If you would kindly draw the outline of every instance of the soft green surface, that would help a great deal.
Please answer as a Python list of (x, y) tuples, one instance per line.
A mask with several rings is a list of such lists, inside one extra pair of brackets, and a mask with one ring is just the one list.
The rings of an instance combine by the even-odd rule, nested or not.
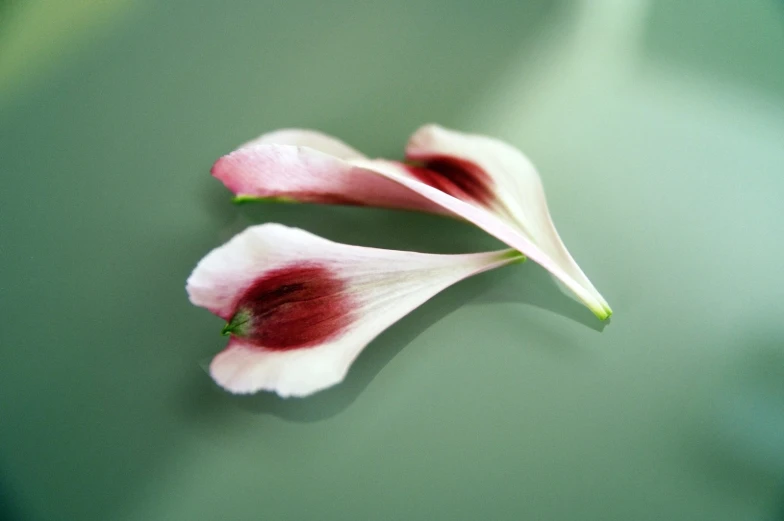
[[(781, 270), (784, 167), (784, 4), (771, 0), (696, 2), (688, 9), (673, 1), (453, 2), (449, 0), (221, 3), (178, 0), (136, 3), (132, 15), (112, 18), (60, 66), (32, 73), (0, 104), (0, 307), (0, 502), (0, 516), (29, 520), (420, 520), (739, 521), (776, 519), (784, 505), (784, 277)], [(202, 255), (251, 223), (278, 220), (344, 242), (433, 252), (469, 252), (501, 245), (460, 222), (414, 213), (282, 204), (232, 205), (230, 194), (207, 174), (214, 159), (257, 134), (284, 126), (313, 127), (336, 134), (369, 154), (398, 155), (409, 132), (429, 121), (504, 137), (528, 152), (543, 174), (552, 213), (568, 247), (616, 312), (607, 326), (562, 293), (533, 261), (480, 275), (449, 289), (387, 331), (365, 351), (341, 386), (305, 400), (229, 396), (214, 387), (202, 368), (225, 343), (220, 319), (188, 304), (183, 282)]]

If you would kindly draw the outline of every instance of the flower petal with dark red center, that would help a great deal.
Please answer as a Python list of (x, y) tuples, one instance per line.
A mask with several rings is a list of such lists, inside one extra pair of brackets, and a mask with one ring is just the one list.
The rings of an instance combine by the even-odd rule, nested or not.
[(192, 303), (205, 308), (228, 321), (223, 331), (230, 339), (227, 348), (215, 357), (210, 366), (210, 374), (219, 385), (234, 393), (251, 393), (261, 390), (275, 391), (282, 396), (304, 396), (341, 382), (354, 359), (381, 332), (443, 289), (473, 274), (521, 260), (523, 256), (514, 250), (458, 255), (441, 255), (387, 250), (339, 244), (298, 229), (275, 224), (267, 224), (250, 227), (204, 257), (189, 277), (186, 288)]
[[(212, 174), (223, 182), (235, 195), (237, 201), (267, 200), (277, 202), (294, 202), (370, 206), (390, 208), (400, 208), (437, 213), (446, 213), (440, 207), (395, 182), (378, 175), (368, 175), (367, 170), (352, 167), (350, 161), (323, 151), (300, 145), (266, 143), (266, 136), (262, 137), (221, 158), (212, 166)], [(326, 150), (339, 150), (338, 144), (310, 139)], [(309, 133), (298, 142), (309, 142)], [(288, 141), (296, 141), (287, 133)], [(363, 159), (355, 156), (351, 161)]]
[[(513, 226), (523, 235), (536, 245), (578, 285), (583, 287), (599, 305), (600, 309), (589, 306), (601, 318), (608, 317), (612, 312), (607, 302), (596, 289), (571, 256), (560, 237), (551, 218), (540, 176), (534, 166), (524, 154), (514, 147), (500, 140), (485, 136), (461, 133), (435, 125), (426, 125), (413, 134), (406, 148), (406, 159), (421, 162), (439, 161), (446, 157), (460, 165), (475, 176), (486, 175), (495, 187), (496, 204), (494, 213)], [(571, 284), (565, 284), (573, 290)]]

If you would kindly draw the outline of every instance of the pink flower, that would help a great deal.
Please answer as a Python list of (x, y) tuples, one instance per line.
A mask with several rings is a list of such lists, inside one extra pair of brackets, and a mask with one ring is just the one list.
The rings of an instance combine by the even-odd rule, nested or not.
[(216, 161), (212, 171), (236, 196), (237, 201), (262, 200), (363, 205), (424, 211), (457, 217), (471, 222), (543, 266), (593, 312), (600, 319), (607, 319), (613, 313), (606, 301), (591, 283), (568, 252), (558, 234), (550, 216), (540, 178), (533, 165), (519, 150), (504, 142), (488, 137), (461, 133), (429, 124), (415, 132), (406, 146), (406, 162), (367, 159), (364, 155), (336, 139), (314, 131), (302, 130), (283, 130), (264, 135)]
[(335, 243), (302, 230), (274, 223), (250, 227), (204, 257), (188, 279), (186, 288), (192, 303), (205, 308), (228, 321), (222, 333), (230, 336), (228, 347), (214, 358), (210, 366), (210, 374), (218, 384), (234, 393), (251, 393), (261, 390), (275, 391), (282, 396), (306, 396), (342, 381), (352, 363), (366, 345), (385, 329), (445, 288), (473, 274), (523, 260), (523, 256), (514, 250), (455, 255), (441, 255), (377, 249)]

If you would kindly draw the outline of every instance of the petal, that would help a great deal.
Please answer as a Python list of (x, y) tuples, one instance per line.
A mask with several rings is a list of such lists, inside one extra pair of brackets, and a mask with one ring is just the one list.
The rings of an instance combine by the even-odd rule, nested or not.
[(307, 147), (344, 160), (362, 159), (367, 158), (363, 154), (336, 138), (318, 131), (302, 129), (283, 129), (264, 134), (242, 146), (261, 144), (273, 144), (299, 146)]
[(232, 336), (227, 348), (215, 357), (210, 366), (210, 374), (218, 384), (233, 393), (251, 393), (261, 390), (275, 391), (282, 396), (305, 396), (340, 382), (361, 350), (381, 332), (443, 289), (470, 275), (521, 260), (522, 256), (514, 250), (458, 255), (440, 255), (386, 250), (339, 244), (298, 229), (275, 224), (250, 227), (207, 255), (197, 266), (187, 282), (187, 290), (192, 303), (206, 308), (228, 321)]
[(286, 144), (269, 144), (265, 142), (273, 133), (252, 142), (219, 159), (212, 168), (212, 174), (236, 195), (235, 201), (262, 200), (357, 205), (416, 210), (434, 213), (445, 213), (444, 209), (393, 181), (354, 166), (348, 161), (315, 148)]
[[(525, 155), (513, 146), (494, 138), (457, 132), (435, 125), (426, 125), (418, 130), (410, 139), (406, 149), (406, 157), (421, 164), (426, 169), (451, 173), (451, 177), (466, 176), (481, 184), (490, 195), (475, 188), (484, 198), (480, 203), (514, 226), (524, 235), (533, 242), (578, 284), (586, 288), (601, 305), (608, 317), (611, 312), (610, 307), (578, 266), (562, 242), (549, 213), (544, 191), (539, 174)], [(452, 194), (461, 199), (471, 201), (467, 198)]]

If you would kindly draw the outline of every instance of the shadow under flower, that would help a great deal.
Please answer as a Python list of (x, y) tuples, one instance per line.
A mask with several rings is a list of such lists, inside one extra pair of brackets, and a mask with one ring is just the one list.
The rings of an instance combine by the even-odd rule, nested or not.
[(473, 302), (499, 302), (522, 303), (546, 310), (583, 325), (600, 333), (610, 324), (612, 319), (600, 320), (582, 304), (563, 293), (548, 272), (530, 260), (512, 270), (500, 270), (492, 274), (494, 279), (488, 290), (477, 297)]

